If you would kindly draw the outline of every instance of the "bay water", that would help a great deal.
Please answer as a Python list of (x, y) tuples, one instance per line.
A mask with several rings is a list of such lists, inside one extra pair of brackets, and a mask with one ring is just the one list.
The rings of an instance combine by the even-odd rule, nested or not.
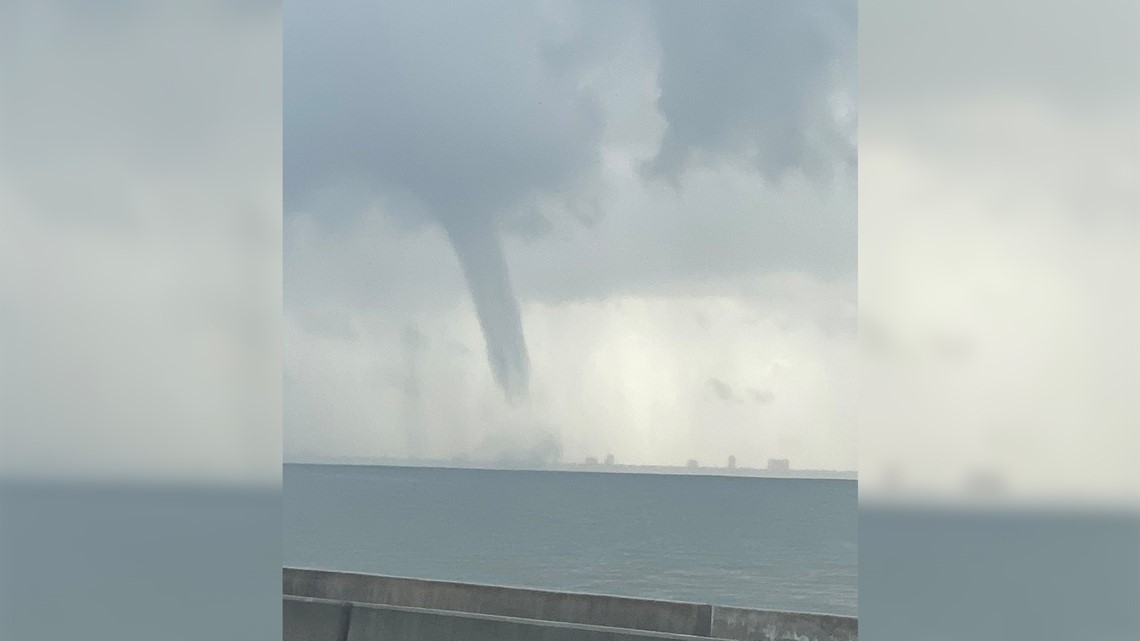
[(485, 470), (438, 468), (346, 466), (288, 464), (284, 471), (284, 561), (289, 566), (444, 580), (687, 601), (745, 607), (855, 615), (857, 608), (857, 489), (855, 481), (656, 474)]

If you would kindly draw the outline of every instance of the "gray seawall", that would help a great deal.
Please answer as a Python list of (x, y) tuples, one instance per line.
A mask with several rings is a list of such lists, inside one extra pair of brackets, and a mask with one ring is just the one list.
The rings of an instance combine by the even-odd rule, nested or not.
[(707, 637), (692, 636), (488, 615), (382, 605), (351, 603), (293, 597), (284, 597), (284, 641), (377, 641), (382, 640), (429, 641), (707, 641)]
[(857, 619), (852, 617), (730, 608), (700, 604), (471, 584), (316, 570), (285, 568), (283, 577), (286, 639), (321, 641), (325, 639), (365, 641), (384, 638), (416, 639), (563, 639), (567, 641), (684, 638), (715, 638), (739, 641), (857, 641)]

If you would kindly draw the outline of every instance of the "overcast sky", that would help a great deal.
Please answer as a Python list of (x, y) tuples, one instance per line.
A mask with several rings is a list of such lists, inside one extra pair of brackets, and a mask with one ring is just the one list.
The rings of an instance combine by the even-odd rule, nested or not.
[(1099, 0), (1078, 13), (1066, 2), (1025, 3), (1017, 0), (928, 5), (897, 0), (864, 4), (860, 13), (860, 66), (859, 303), (861, 332), (871, 348), (861, 360), (859, 451), (861, 493), (886, 489), (938, 495), (999, 475), (1009, 495), (1048, 500), (1127, 500), (1133, 510), (1140, 495), (1140, 408), (1135, 391), (1140, 353), (1140, 307), (1133, 292), (1140, 290), (1140, 191), (1136, 180), (1140, 142), (1140, 6), (1128, 0)]
[(855, 468), (854, 380), (856, 360), (855, 11), (854, 2), (496, 2), (384, 3), (351, 1), (288, 4), (284, 17), (285, 345), (285, 444), (287, 461), (336, 456), (465, 457), (538, 462), (614, 454), (619, 462), (646, 464), (723, 463), (734, 454), (740, 466), (763, 465), (768, 457), (789, 457), (795, 467)]
[(244, 1), (75, 3), (64, 0), (0, 3), (0, 106), (0, 387), (0, 477), (12, 474), (46, 478), (278, 484), (280, 477), (280, 376), (281, 11), (276, 2)]
[[(1095, 11), (1013, 0), (950, 6), (883, 0), (860, 7), (859, 321), (867, 350), (855, 357), (854, 5), (705, 3), (500, 5), (480, 11), (453, 4), (411, 9), (290, 2), (283, 55), (280, 6), (268, 2), (120, 3), (92, 10), (46, 1), (2, 4), (4, 83), (0, 83), (0, 302), (1, 474), (278, 480), (279, 322), (285, 335), (285, 457), (451, 455), (575, 461), (612, 452), (620, 461), (762, 464), (768, 456), (787, 456), (801, 466), (851, 467), (858, 413), (862, 489), (892, 477), (957, 489), (973, 472), (1003, 470), (1011, 488), (1100, 493), (1139, 488), (1137, 374), (1137, 151), (1140, 147), (1140, 74), (1135, 1), (1098, 0)], [(284, 234), (285, 318), (278, 303), (281, 230)], [(280, 217), (283, 141), (286, 218)]]

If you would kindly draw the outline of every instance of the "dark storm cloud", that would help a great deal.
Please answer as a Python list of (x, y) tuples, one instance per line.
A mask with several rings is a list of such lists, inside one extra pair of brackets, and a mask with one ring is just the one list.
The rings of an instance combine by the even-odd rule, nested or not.
[[(661, 92), (656, 107), (666, 122), (661, 149), (652, 165), (657, 173), (674, 179), (687, 166), (743, 158), (769, 179), (801, 171), (815, 175), (854, 152), (827, 110), (833, 67), (853, 55), (854, 4), (818, 2), (618, 3), (443, 2), (395, 3), (341, 0), (289, 3), (285, 15), (285, 207), (287, 215), (306, 213), (323, 228), (354, 229), (347, 223), (376, 204), (401, 227), (437, 224), (454, 252), (481, 325), (491, 372), (509, 398), (526, 394), (530, 366), (516, 291), (532, 299), (563, 300), (604, 296), (615, 292), (684, 289), (767, 269), (800, 269), (833, 277), (854, 268), (855, 222), (853, 207), (834, 205), (826, 190), (799, 189), (767, 200), (740, 185), (751, 177), (705, 179), (677, 199), (649, 184), (643, 196), (625, 202), (586, 190), (584, 181), (597, 169), (603, 130), (634, 149), (657, 142), (635, 124), (655, 119), (651, 94), (643, 98), (635, 86), (656, 70)], [(434, 253), (400, 252), (397, 241), (371, 241), (386, 255), (313, 256), (287, 269), (287, 296), (320, 299), (351, 289), (360, 303), (397, 309), (414, 294), (426, 299), (459, 286), (435, 268), (443, 259)], [(585, 232), (560, 245), (552, 240), (556, 214), (538, 205), (536, 195), (566, 196), (568, 216)], [(501, 241), (504, 233), (535, 241), (506, 257)], [(598, 83), (607, 111), (627, 109), (608, 123), (585, 78)], [(620, 59), (623, 43), (641, 38), (646, 55)], [(626, 184), (614, 191), (631, 194), (645, 185)]]
[[(312, 204), (315, 190), (341, 184), (367, 198), (393, 191), (421, 202), (442, 222), (492, 218), (534, 192), (564, 188), (577, 172), (594, 160), (601, 119), (587, 95), (576, 89), (576, 77), (545, 63), (543, 27), (531, 2), (509, 1), (490, 4), (458, 2), (396, 3), (348, 0), (332, 3), (298, 3), (289, 7), (285, 21), (285, 141), (286, 209), (295, 210)], [(408, 208), (389, 212), (397, 216), (415, 215)], [(351, 211), (321, 212), (327, 216), (351, 215)]]
[(855, 149), (845, 138), (850, 133), (834, 129), (820, 111), (826, 107), (834, 64), (852, 56), (855, 31), (855, 2), (825, 2), (733, 0), (719, 3), (657, 2), (652, 4), (662, 54), (659, 109), (669, 124), (660, 151), (648, 167), (650, 174), (675, 179), (696, 153), (739, 155), (750, 158), (770, 181), (797, 170), (810, 174), (826, 173), (837, 155), (853, 164)]
[[(458, 256), (483, 330), (492, 373), (509, 398), (526, 394), (530, 366), (519, 314), (499, 236), (502, 219), (538, 193), (562, 191), (595, 160), (602, 121), (590, 97), (580, 90), (571, 64), (551, 64), (556, 44), (537, 4), (525, 2), (476, 3), (472, 2), (395, 3), (348, 0), (331, 3), (294, 3), (285, 16), (285, 211), (305, 211), (325, 219), (348, 218), (383, 195), (389, 213), (413, 224), (433, 220), (444, 228)], [(535, 234), (543, 228), (543, 220), (532, 217), (527, 220)]]

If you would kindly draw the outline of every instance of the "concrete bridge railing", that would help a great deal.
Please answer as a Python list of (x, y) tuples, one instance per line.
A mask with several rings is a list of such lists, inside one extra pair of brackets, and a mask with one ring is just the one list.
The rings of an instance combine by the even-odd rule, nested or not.
[[(757, 610), (668, 601), (449, 582), (318, 570), (285, 568), (284, 577), (286, 640), (320, 641), (325, 638), (308, 627), (310, 623), (331, 635), (337, 641), (371, 641), (382, 639), (478, 641), (482, 639), (548, 639), (614, 641), (657, 639), (723, 639), (737, 641), (857, 641), (857, 618), (831, 615)], [(365, 634), (365, 620), (368, 630), (384, 631), (384, 635)], [(290, 630), (306, 634), (290, 637)], [(393, 636), (394, 628), (404, 631)], [(491, 636), (480, 636), (480, 629)]]
[(284, 641), (582, 641), (711, 641), (706, 637), (694, 636), (480, 614), (383, 605), (342, 602), (286, 596), (284, 600)]

